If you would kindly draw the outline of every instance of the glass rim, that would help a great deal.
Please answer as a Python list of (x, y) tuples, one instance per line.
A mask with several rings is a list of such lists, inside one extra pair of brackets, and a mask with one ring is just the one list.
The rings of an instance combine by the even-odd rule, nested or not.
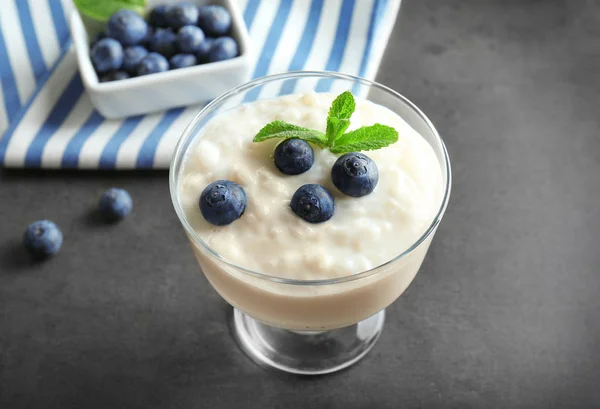
[[(432, 234), (440, 223), (448, 204), (451, 188), (452, 175), (449, 157), (445, 144), (430, 119), (413, 103), (407, 98), (390, 88), (374, 81), (343, 73), (324, 71), (293, 71), (279, 74), (275, 74), (257, 78), (230, 90), (213, 100), (198, 112), (192, 121), (187, 125), (178, 141), (171, 159), (169, 171), (169, 188), (172, 201), (175, 211), (189, 238), (219, 261), (241, 272), (257, 278), (282, 284), (307, 286), (340, 284), (365, 278), (376, 274), (383, 268), (399, 261), (412, 252)], [(179, 200), (178, 185), (179, 170), (175, 173), (175, 169), (183, 161), (185, 154), (183, 149), (197, 123), (201, 120), (206, 113), (222, 102), (238, 94), (261, 85), (275, 81), (301, 78), (316, 77), (351, 81), (376, 88), (400, 100), (412, 110), (427, 126), (435, 138), (443, 154), (444, 162), (443, 167), (446, 173), (446, 183), (444, 189), (444, 194), (439, 207), (432, 221), (423, 234), (410, 246), (397, 256), (377, 266), (361, 272), (341, 277), (334, 278), (310, 280), (292, 279), (274, 276), (244, 267), (228, 260), (207, 244), (195, 231), (188, 222)]]

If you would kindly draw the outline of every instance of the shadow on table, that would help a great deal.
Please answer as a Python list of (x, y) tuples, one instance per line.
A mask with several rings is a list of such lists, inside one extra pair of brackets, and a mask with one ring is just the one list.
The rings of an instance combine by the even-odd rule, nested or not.
[[(38, 380), (33, 391), (31, 383), (12, 377), (5, 386), (15, 394), (0, 396), (0, 407), (79, 407), (90, 409), (123, 408), (131, 409), (144, 408), (240, 407), (241, 399), (260, 398), (266, 387), (273, 400), (279, 388), (314, 387), (320, 382), (330, 382), (337, 376), (319, 377), (308, 377), (289, 375), (276, 371), (264, 370), (244, 355), (228, 332), (224, 320), (231, 318), (232, 308), (222, 302), (218, 306), (180, 318), (175, 315), (167, 322), (148, 311), (129, 310), (119, 313), (111, 310), (110, 306), (97, 306), (89, 311), (70, 310), (70, 314), (48, 323), (48, 338), (41, 346), (27, 339), (15, 352), (20, 356), (34, 354), (29, 359), (36, 358), (36, 366), (21, 368), (5, 368), (18, 376)], [(62, 336), (57, 336), (52, 328), (58, 326), (62, 328)], [(93, 319), (94, 314), (105, 314), (103, 320)], [(196, 328), (193, 321), (200, 321)]]
[(0, 274), (7, 272), (14, 273), (20, 273), (31, 269), (32, 266), (38, 265), (44, 262), (44, 260), (36, 260), (32, 259), (25, 249), (20, 239), (13, 239), (4, 243), (0, 243)]
[[(14, 237), (0, 244), (0, 274), (8, 272), (13, 273), (19, 273), (32, 272), (31, 267), (41, 265), (49, 259), (36, 259), (32, 258), (23, 245), (22, 237)], [(93, 207), (88, 210), (80, 217), (83, 224), (90, 228), (97, 228), (104, 229), (113, 228), (120, 221), (107, 221), (99, 212), (97, 208)]]
[(74, 169), (57, 169), (53, 170), (45, 169), (0, 169), (0, 181), (10, 183), (23, 180), (44, 178), (55, 179), (79, 179), (83, 178), (98, 179), (126, 180), (133, 178), (159, 178), (164, 179), (168, 174), (168, 169), (156, 170), (96, 170)]

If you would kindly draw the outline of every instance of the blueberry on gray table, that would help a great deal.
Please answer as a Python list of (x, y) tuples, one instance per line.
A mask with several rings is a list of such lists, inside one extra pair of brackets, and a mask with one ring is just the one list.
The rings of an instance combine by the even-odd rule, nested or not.
[(208, 5), (198, 7), (198, 24), (200, 28), (202, 28), (207, 35), (215, 37), (222, 36), (228, 34), (231, 28), (232, 22), (231, 15), (224, 7), (216, 5)]
[(175, 4), (169, 7), (167, 11), (167, 19), (168, 25), (174, 29), (178, 29), (184, 26), (189, 25), (196, 25), (198, 21), (198, 10), (197, 6), (192, 3), (186, 2)]
[(330, 193), (322, 186), (317, 184), (307, 184), (300, 187), (293, 195), (290, 205), (293, 211), (300, 217), (306, 221), (312, 223), (319, 223), (327, 221), (333, 216), (335, 208), (334, 200)]
[(192, 54), (177, 54), (169, 60), (170, 68), (175, 69), (189, 67), (196, 65), (197, 61), (196, 57)]
[(215, 39), (210, 48), (208, 55), (208, 62), (216, 62), (230, 59), (236, 57), (238, 54), (238, 47), (237, 43), (233, 38), (229, 37), (220, 37)]
[(104, 38), (96, 43), (92, 48), (90, 54), (91, 59), (96, 71), (99, 73), (103, 73), (120, 69), (123, 62), (123, 48), (119, 42), (111, 38)]
[(305, 172), (311, 168), (314, 162), (314, 152), (310, 144), (303, 140), (294, 138), (285, 140), (278, 145), (277, 146), (274, 152), (274, 162), (277, 168), (283, 173), (289, 175), (297, 175)]
[(208, 56), (213, 43), (214, 43), (215, 39), (210, 37), (205, 37), (204, 41), (202, 42), (196, 51), (195, 54), (200, 64), (208, 62)]
[(43, 259), (55, 255), (61, 248), (63, 241), (63, 235), (57, 225), (51, 221), (47, 220), (40, 220), (29, 225), (26, 230), (23, 239), (23, 243), (26, 249), (33, 258), (38, 259)]
[(152, 26), (162, 28), (168, 27), (168, 21), (167, 16), (169, 5), (158, 5), (152, 9), (149, 15), (149, 21)]
[(170, 29), (157, 29), (154, 34), (151, 41), (150, 46), (150, 50), (158, 53), (168, 58), (171, 57), (177, 53), (176, 38), (176, 34)]
[(101, 76), (99, 79), (100, 82), (108, 82), (121, 80), (130, 78), (130, 76), (128, 72), (122, 71), (111, 71)]
[(116, 39), (124, 46), (140, 44), (143, 41), (147, 34), (148, 26), (142, 17), (133, 11), (126, 9), (122, 9), (113, 14), (108, 21), (106, 25), (106, 32), (107, 36)]
[(108, 221), (116, 221), (124, 218), (132, 211), (132, 199), (128, 192), (123, 189), (115, 188), (109, 188), (101, 197), (98, 206), (99, 213)]
[(199, 207), (204, 218), (210, 223), (214, 225), (221, 226), (227, 225), (240, 218), (243, 214), (246, 208), (247, 202), (246, 194), (243, 188), (234, 182), (227, 180), (219, 180), (208, 185), (201, 194), (199, 201)]
[(194, 53), (198, 50), (200, 46), (204, 41), (205, 37), (203, 31), (199, 27), (195, 26), (185, 26), (180, 28), (177, 34), (176, 43), (178, 47), (180, 52), (185, 53)]
[(378, 182), (379, 176), (378, 169), (374, 161), (366, 155), (356, 152), (352, 152), (343, 155), (337, 159), (332, 168), (331, 175), (334, 185), (343, 193), (349, 196), (356, 197), (360, 197), (370, 194), (375, 188)]
[(131, 74), (135, 74), (138, 65), (143, 58), (147, 56), (148, 52), (146, 48), (139, 46), (132, 46), (124, 48), (124, 53), (122, 69)]
[(169, 67), (169, 63), (166, 58), (162, 55), (151, 51), (148, 55), (141, 60), (137, 67), (137, 75), (141, 76), (161, 72), (168, 71)]

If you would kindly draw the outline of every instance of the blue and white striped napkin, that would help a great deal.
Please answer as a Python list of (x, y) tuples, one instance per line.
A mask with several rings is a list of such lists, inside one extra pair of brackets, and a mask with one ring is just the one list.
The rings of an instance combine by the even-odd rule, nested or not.
[[(172, 151), (184, 128), (201, 107), (177, 108), (161, 113), (108, 121), (95, 111), (83, 88), (68, 30), (68, 17), (73, 7), (70, 0), (1, 0), (0, 21), (0, 132), (0, 162), (5, 167), (103, 169), (135, 169), (168, 168)], [(375, 76), (402, 0), (238, 0), (249, 30), (255, 57), (253, 77), (295, 70), (326, 70), (343, 72), (368, 78)]]

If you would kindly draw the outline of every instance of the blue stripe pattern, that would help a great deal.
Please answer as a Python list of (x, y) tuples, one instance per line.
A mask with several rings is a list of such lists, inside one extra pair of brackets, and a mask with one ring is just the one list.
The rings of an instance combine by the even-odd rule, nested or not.
[[(292, 0), (282, 0), (277, 13), (266, 40), (253, 75), (254, 78), (265, 76), (268, 72), (272, 57), (275, 52), (291, 10), (292, 4)], [(256, 99), (261, 91), (262, 87), (257, 87), (246, 93), (244, 100), (247, 101), (252, 101)]]
[(258, 10), (258, 6), (260, 5), (260, 0), (248, 0), (248, 1), (243, 17), (244, 15), (244, 20), (247, 26), (250, 27), (252, 26)]
[[(347, 44), (351, 21), (353, 16), (353, 11), (355, 4), (355, 0), (344, 0), (341, 9), (333, 48), (326, 66), (324, 70), (331, 71), (338, 71), (342, 61)], [(316, 92), (326, 92), (330, 89), (332, 82), (330, 79), (320, 79), (316, 87)]]
[[(48, 0), (51, 14), (54, 25), (55, 31), (57, 38), (59, 44), (63, 45), (70, 39), (69, 32), (69, 28), (67, 22), (65, 18), (64, 11), (60, 0)], [(16, 0), (21, 1), (23, 0)]]
[(34, 75), (38, 81), (47, 70), (37, 38), (35, 28), (27, 0), (16, 1), (16, 3), (22, 30), (31, 64), (33, 68)]
[[(10, 126), (0, 141), (0, 162), (14, 166), (36, 167), (59, 164), (63, 168), (83, 168), (98, 167), (104, 169), (119, 168), (119, 152), (132, 134), (144, 138), (139, 149), (132, 149), (123, 165), (138, 168), (166, 167), (164, 162), (185, 124), (178, 120), (186, 110), (182, 108), (171, 109), (163, 114), (153, 130), (143, 131), (139, 126), (146, 116), (138, 116), (120, 120), (107, 120), (91, 107), (89, 98), (81, 98), (84, 91), (81, 79), (77, 73), (63, 88), (55, 89), (61, 83), (53, 73), (59, 64), (68, 64), (72, 73), (75, 62), (62, 0), (0, 0), (14, 2), (21, 28), (16, 30), (0, 26), (0, 79), (2, 87), (0, 93), (5, 109), (0, 114), (0, 121), (6, 119)], [(385, 19), (388, 33), (394, 18), (389, 18), (389, 9), (396, 9), (401, 0), (373, 0), (373, 6), (367, 13), (355, 14), (355, 7), (360, 0), (291, 0), (281, 0), (276, 3), (267, 3), (260, 0), (247, 0), (242, 14), (251, 34), (257, 58), (252, 77), (258, 77), (278, 72), (316, 69), (339, 70), (344, 59), (355, 58), (354, 71), (349, 74), (362, 75), (373, 73), (372, 50), (374, 45), (386, 41), (380, 29)], [(6, 43), (16, 32), (23, 37), (30, 66), (38, 86), (30, 98), (19, 88), (23, 85), (15, 80), (15, 67), (8, 57)], [(48, 27), (34, 26), (31, 7), (38, 1), (46, 1), (53, 23)], [(55, 35), (62, 50), (58, 62), (46, 62), (46, 39)], [(99, 158), (98, 163), (83, 163), (82, 150), (91, 138), (95, 138), (102, 152), (92, 152), (91, 158)], [(289, 35), (300, 36), (295, 50), (285, 50), (290, 60), (278, 58), (279, 54), (287, 45), (280, 39)], [(76, 121), (66, 120), (79, 103), (78, 109), (90, 113), (82, 125), (74, 128)], [(54, 106), (44, 108), (44, 100), (38, 96), (43, 88), (46, 94), (60, 95)], [(289, 80), (282, 84), (280, 94), (294, 93), (298, 81)], [(323, 11), (338, 16), (337, 26), (322, 30), (321, 24), (332, 24)], [(328, 91), (332, 80), (320, 80), (316, 85), (317, 91)], [(350, 37), (350, 33), (366, 33), (367, 38), (361, 40), (359, 47)], [(302, 26), (297, 23), (300, 18), (294, 15), (296, 8), (308, 19)], [(260, 88), (246, 94), (246, 100), (257, 99), (260, 94)], [(51, 144), (53, 149), (47, 153), (49, 161), (42, 163), (43, 154)], [(25, 115), (32, 107), (42, 115)], [(71, 136), (69, 140), (52, 137), (66, 133)], [(24, 120), (31, 121), (26, 128), (19, 124)], [(18, 146), (21, 140), (30, 141), (27, 146)], [(314, 58), (321, 55), (327, 50), (323, 58)], [(117, 129), (108, 135), (108, 129)], [(20, 100), (22, 95), (30, 99)], [(71, 7), (66, 1), (64, 7)], [(272, 9), (278, 3), (277, 11)], [(47, 63), (53, 64), (48, 70)]]
[(135, 116), (127, 118), (106, 145), (100, 157), (99, 166), (100, 169), (113, 169), (115, 166), (118, 153), (120, 146), (144, 118), (144, 116)]
[[(303, 69), (313, 47), (313, 45), (321, 17), (321, 13), (323, 8), (323, 0), (312, 0), (308, 18), (303, 31), (301, 39), (295, 54), (288, 68), (288, 71), (297, 71)], [(284, 95), (293, 93), (296, 85), (297, 80), (286, 80), (281, 88), (280, 94)]]
[(48, 117), (30, 145), (25, 156), (25, 167), (40, 167), (43, 152), (47, 142), (60, 127), (74, 107), (81, 96), (83, 92), (83, 85), (79, 73), (76, 73), (69, 83)]
[[(7, 113), (8, 121), (13, 120), (21, 107), (21, 103), (18, 92), (15, 78), (8, 54), (2, 28), (0, 26), (0, 77), (4, 99), (4, 103)], [(2, 159), (1, 150), (3, 140), (0, 144), (0, 159)]]
[[(384, 13), (388, 6), (388, 0), (380, 0), (375, 2), (374, 6), (372, 10), (369, 25), (367, 40), (359, 72), (359, 77), (364, 77), (366, 73), (367, 64), (371, 57), (373, 43), (376, 33), (377, 25), (376, 23), (382, 18)], [(358, 94), (360, 86), (359, 84), (354, 84), (352, 91), (354, 94)]]
[[(42, 90), (54, 71), (62, 61), (66, 54), (72, 41), (69, 39), (66, 46), (61, 53), (61, 54), (51, 69), (46, 72), (40, 79), (38, 87), (32, 97), (27, 102), (17, 113), (14, 117), (8, 117), (12, 120), (11, 125), (0, 140), (0, 163), (4, 163), (6, 151), (10, 140), (21, 120), (25, 116), (38, 93)], [(0, 59), (0, 67), (2, 66), (2, 62)], [(1, 33), (1, 26), (0, 28), (0, 35)], [(2, 77), (2, 78), (4, 82), (4, 77)]]
[(136, 163), (136, 168), (148, 169), (153, 167), (157, 147), (162, 137), (172, 124), (183, 112), (185, 108), (176, 108), (168, 111), (167, 112), (162, 119), (156, 126), (146, 139), (140, 150)]
[(79, 163), (79, 155), (82, 148), (88, 137), (96, 131), (104, 121), (104, 117), (94, 110), (79, 130), (75, 136), (68, 144), (64, 151), (61, 166), (64, 168), (77, 168)]

